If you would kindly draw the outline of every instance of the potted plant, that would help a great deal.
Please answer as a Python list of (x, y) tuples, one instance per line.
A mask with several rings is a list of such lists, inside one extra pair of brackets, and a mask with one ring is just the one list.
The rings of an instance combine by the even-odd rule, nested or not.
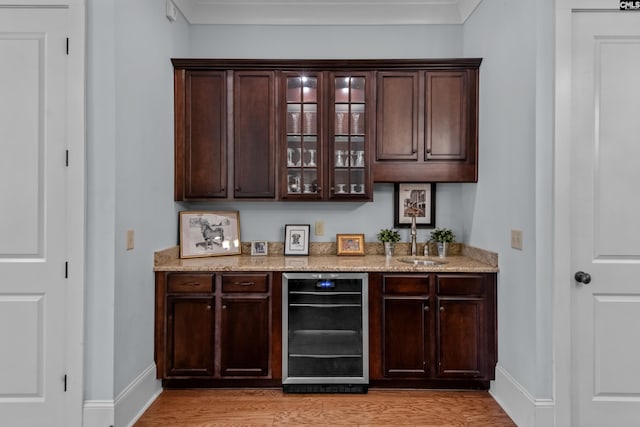
[(394, 244), (400, 241), (400, 235), (398, 231), (391, 229), (381, 229), (377, 235), (378, 240), (383, 243), (384, 247), (385, 255), (388, 256), (393, 256)]
[(438, 250), (438, 256), (442, 258), (446, 257), (448, 253), (448, 247), (450, 243), (455, 241), (455, 235), (451, 229), (443, 228), (435, 228), (431, 233), (431, 239), (436, 241)]

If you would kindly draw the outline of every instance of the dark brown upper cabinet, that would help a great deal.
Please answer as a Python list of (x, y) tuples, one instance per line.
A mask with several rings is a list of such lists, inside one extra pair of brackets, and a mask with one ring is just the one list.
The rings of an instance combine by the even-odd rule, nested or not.
[(281, 80), (282, 91), (285, 95), (282, 105), (282, 121), (286, 125), (281, 129), (280, 170), (280, 198), (287, 200), (342, 200), (371, 201), (373, 196), (373, 184), (370, 163), (370, 153), (372, 129), (370, 111), (374, 110), (372, 100), (374, 80), (372, 72), (352, 71), (287, 71), (282, 73)]
[(450, 65), (443, 64), (432, 69), (392, 71), (382, 71), (378, 73), (377, 84), (376, 138), (375, 157), (373, 167), (374, 181), (379, 182), (477, 182), (478, 134), (478, 80), (480, 60), (452, 60)]
[(212, 198), (226, 198), (227, 191), (227, 80), (225, 71), (176, 69), (175, 76), (175, 200), (205, 199)]
[(322, 200), (372, 201), (374, 182), (476, 182), (478, 173), (478, 82), (480, 59), (401, 60), (275, 60), (171, 59), (174, 67), (175, 113), (175, 200)]
[(276, 195), (276, 91), (275, 70), (215, 70), (204, 68), (181, 66), (179, 60), (175, 65), (175, 200), (240, 199), (274, 199)]

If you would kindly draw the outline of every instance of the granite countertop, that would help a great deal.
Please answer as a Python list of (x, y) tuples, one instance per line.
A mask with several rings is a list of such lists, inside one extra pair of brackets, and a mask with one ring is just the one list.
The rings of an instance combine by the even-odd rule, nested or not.
[(178, 246), (156, 252), (154, 259), (154, 272), (167, 271), (293, 271), (380, 272), (443, 272), (488, 273), (498, 272), (498, 259), (495, 253), (464, 245), (459, 245), (453, 249), (451, 255), (443, 259), (436, 256), (428, 258), (442, 264), (430, 265), (414, 265), (399, 261), (409, 256), (402, 245), (393, 257), (385, 257), (379, 248), (373, 246), (367, 248), (365, 256), (338, 256), (331, 253), (331, 247), (317, 247), (311, 250), (309, 256), (283, 256), (276, 245), (273, 249), (270, 242), (268, 256), (255, 256), (247, 255), (244, 246), (242, 255), (180, 259)]

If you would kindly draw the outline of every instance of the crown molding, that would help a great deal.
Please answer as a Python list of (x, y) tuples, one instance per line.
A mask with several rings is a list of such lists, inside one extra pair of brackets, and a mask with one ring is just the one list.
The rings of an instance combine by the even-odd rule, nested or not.
[(414, 25), (437, 24), (463, 24), (482, 0), (166, 0), (173, 1), (190, 24), (277, 25)]

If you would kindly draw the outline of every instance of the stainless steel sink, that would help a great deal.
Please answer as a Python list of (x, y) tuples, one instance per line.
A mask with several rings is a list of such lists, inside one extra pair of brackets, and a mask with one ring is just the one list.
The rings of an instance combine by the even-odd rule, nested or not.
[(435, 260), (435, 259), (429, 257), (413, 256), (407, 257), (402, 257), (398, 259), (398, 261), (409, 264), (417, 265), (422, 266), (435, 266), (439, 265), (446, 264), (446, 261)]

